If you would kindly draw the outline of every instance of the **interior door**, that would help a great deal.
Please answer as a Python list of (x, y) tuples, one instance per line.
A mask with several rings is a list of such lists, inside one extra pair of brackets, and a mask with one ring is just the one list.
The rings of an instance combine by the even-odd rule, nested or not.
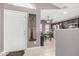
[(26, 49), (27, 45), (26, 47), (27, 43), (27, 34), (24, 33), (28, 30), (26, 29), (27, 25), (26, 22), (27, 24), (27, 13), (16, 11), (8, 10), (4, 10), (4, 51), (13, 51), (22, 50)]

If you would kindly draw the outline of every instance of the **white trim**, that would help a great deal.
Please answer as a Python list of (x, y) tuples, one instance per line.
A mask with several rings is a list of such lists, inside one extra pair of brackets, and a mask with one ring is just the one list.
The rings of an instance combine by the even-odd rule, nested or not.
[(28, 38), (27, 34), (28, 36), (28, 29), (27, 31), (28, 27), (28, 11), (25, 15), (25, 37), (26, 45), (25, 49), (27, 49), (27, 44)]
[(33, 47), (25, 49), (27, 50), (39, 48), (41, 48), (41, 46), (37, 47)]

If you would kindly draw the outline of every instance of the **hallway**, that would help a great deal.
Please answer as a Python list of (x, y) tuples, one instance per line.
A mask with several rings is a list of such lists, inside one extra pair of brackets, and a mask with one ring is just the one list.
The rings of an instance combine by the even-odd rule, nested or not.
[(0, 28), (0, 56), (79, 56), (79, 45), (78, 47), (79, 43), (79, 3), (18, 3), (20, 4), (16, 3), (0, 3), (0, 25), (1, 23)]
[(27, 49), (27, 52), (26, 50), (24, 56), (55, 56), (55, 39), (50, 40), (52, 41), (46, 40), (44, 44), (46, 45), (44, 47), (32, 48)]

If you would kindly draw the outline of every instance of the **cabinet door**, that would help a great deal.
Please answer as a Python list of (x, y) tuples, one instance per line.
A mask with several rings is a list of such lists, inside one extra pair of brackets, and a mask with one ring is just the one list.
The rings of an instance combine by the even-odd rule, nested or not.
[[(26, 30), (27, 32), (26, 26), (28, 25), (24, 24), (28, 22), (26, 21), (27, 19), (26, 15), (27, 17), (27, 13), (16, 11), (8, 10), (4, 10), (4, 51), (13, 51), (22, 50), (26, 49), (27, 42), (26, 41), (27, 37), (26, 36), (28, 35), (25, 35)], [(25, 37), (26, 37), (26, 38), (25, 39)]]

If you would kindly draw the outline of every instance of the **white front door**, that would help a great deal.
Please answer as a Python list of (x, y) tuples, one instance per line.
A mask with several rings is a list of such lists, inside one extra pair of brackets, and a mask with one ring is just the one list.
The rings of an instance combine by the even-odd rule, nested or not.
[(26, 47), (27, 43), (27, 33), (25, 35), (25, 32), (27, 32), (27, 28), (26, 29), (27, 25), (26, 23), (27, 23), (26, 19), (27, 21), (27, 13), (16, 11), (8, 10), (4, 10), (4, 51), (13, 51), (22, 50), (26, 49), (27, 45)]

